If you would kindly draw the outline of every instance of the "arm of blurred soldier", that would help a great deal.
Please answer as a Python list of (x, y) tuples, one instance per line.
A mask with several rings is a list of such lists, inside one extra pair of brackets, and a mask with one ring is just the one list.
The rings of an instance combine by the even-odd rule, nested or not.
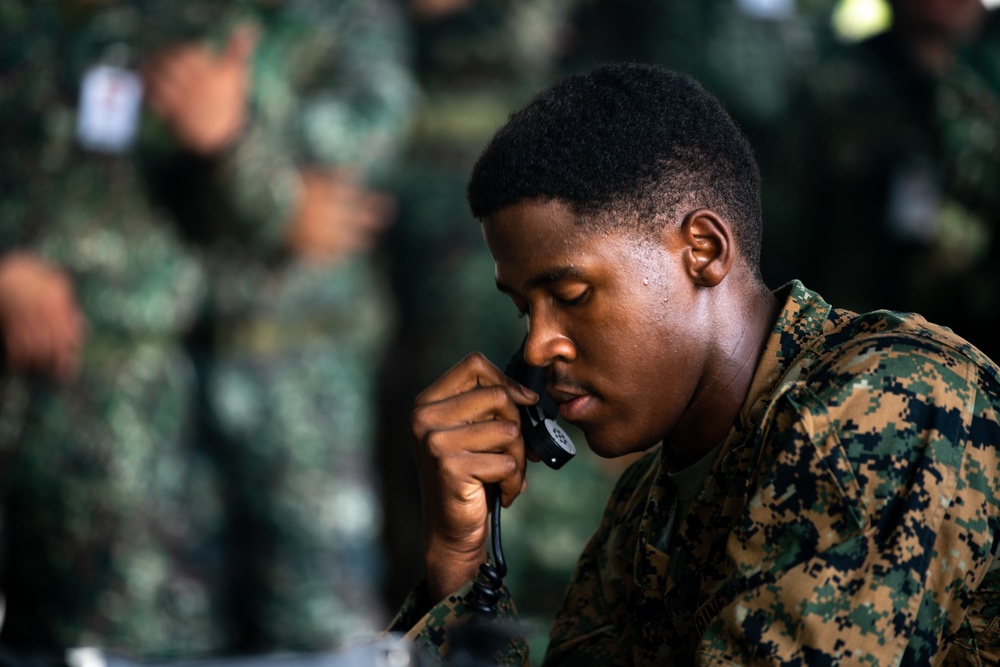
[[(282, 104), (289, 110), (286, 117), (250, 114), (252, 54), (257, 37), (248, 26), (233, 32), (226, 47), (217, 54), (204, 45), (189, 45), (154, 57), (145, 70), (150, 106), (167, 122), (180, 142), (192, 153), (209, 158), (209, 174), (193, 184), (219, 204), (198, 223), (212, 225), (225, 218), (227, 235), (270, 249), (281, 248), (313, 261), (335, 261), (369, 249), (393, 219), (394, 205), (387, 195), (372, 190), (363, 183), (372, 172), (383, 168), (399, 148), (414, 97), (407, 62), (397, 45), (371, 54), (360, 45), (406, 42), (398, 37), (399, 19), (386, 4), (349, 2), (334, 6), (289, 7), (276, 22), (283, 20), (324, 27), (311, 37), (320, 53), (312, 53), (308, 72), (295, 71), (294, 81), (308, 82), (302, 90), (290, 86), (286, 95), (302, 94)], [(351, 164), (352, 172), (336, 167)], [(199, 105), (193, 100), (214, 100)], [(350, 33), (350, 39), (336, 39)]]
[(24, 252), (12, 252), (0, 258), (0, 338), (3, 342), (7, 371), (15, 375), (34, 374), (65, 382), (75, 379), (80, 366), (80, 357), (85, 331), (85, 321), (77, 304), (71, 280), (63, 271), (32, 254)]

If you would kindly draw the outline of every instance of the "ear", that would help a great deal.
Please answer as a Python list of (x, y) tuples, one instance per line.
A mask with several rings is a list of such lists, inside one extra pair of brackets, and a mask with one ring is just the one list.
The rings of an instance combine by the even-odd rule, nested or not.
[(732, 231), (727, 223), (710, 209), (699, 209), (687, 214), (682, 222), (679, 230), (681, 240), (685, 245), (682, 256), (685, 270), (695, 284), (706, 287), (713, 287), (721, 283), (731, 270), (734, 261), (735, 247)]

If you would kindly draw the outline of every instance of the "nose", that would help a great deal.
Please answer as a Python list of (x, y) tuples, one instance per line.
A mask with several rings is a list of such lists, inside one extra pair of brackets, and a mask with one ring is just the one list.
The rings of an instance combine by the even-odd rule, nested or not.
[(572, 361), (576, 358), (577, 352), (576, 346), (568, 336), (551, 322), (546, 322), (538, 318), (532, 318), (529, 324), (528, 334), (524, 349), (524, 359), (527, 364), (539, 367), (545, 367), (557, 360), (568, 362)]

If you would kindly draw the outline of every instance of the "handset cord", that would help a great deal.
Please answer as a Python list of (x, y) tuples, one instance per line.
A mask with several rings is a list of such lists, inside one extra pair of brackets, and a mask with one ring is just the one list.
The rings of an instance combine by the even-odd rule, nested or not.
[(502, 578), (508, 574), (501, 542), (500, 518), (501, 506), (501, 493), (499, 485), (494, 485), (493, 490), (491, 524), (491, 541), (494, 563), (485, 562), (480, 565), (477, 577), (472, 586), (472, 590), (466, 601), (469, 607), (483, 620), (492, 620), (498, 615), (497, 605), (503, 583)]
[(467, 623), (455, 627), (452, 631), (452, 647), (447, 664), (451, 667), (491, 667), (501, 664), (498, 655), (512, 635), (509, 628), (496, 621), (502, 580), (507, 571), (500, 540), (500, 527), (501, 493), (498, 485), (493, 485), (491, 535), (494, 563), (487, 561), (481, 564), (471, 590), (464, 600), (473, 614)]

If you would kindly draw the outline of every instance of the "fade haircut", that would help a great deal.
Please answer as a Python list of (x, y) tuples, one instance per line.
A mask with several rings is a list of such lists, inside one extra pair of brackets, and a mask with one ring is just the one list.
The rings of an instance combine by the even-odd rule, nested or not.
[(762, 230), (759, 169), (748, 141), (718, 101), (690, 76), (655, 65), (622, 63), (601, 65), (585, 73), (568, 76), (540, 93), (522, 109), (512, 114), (486, 146), (472, 170), (467, 192), (472, 214), (481, 220), (507, 207), (529, 199), (557, 199), (570, 206), (582, 224), (607, 227), (629, 225), (652, 234), (676, 214), (677, 205), (709, 208), (729, 221), (743, 258), (758, 273)]

